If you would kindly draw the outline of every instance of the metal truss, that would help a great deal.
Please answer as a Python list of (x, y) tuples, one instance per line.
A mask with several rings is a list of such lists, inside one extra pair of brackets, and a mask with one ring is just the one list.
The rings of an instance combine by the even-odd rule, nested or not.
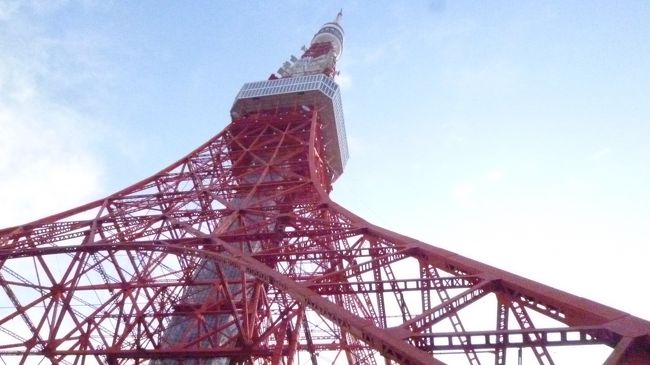
[(108, 197), (32, 223), (0, 230), (0, 361), (9, 364), (306, 364), (485, 364), (526, 363), (561, 364), (554, 349), (570, 347), (577, 358), (595, 348), (606, 351), (602, 359), (607, 364), (650, 364), (650, 322), (372, 225), (329, 199), (331, 169), (323, 155), (325, 139), (319, 127), (319, 105), (256, 112), (241, 117), (195, 151), (153, 176)]

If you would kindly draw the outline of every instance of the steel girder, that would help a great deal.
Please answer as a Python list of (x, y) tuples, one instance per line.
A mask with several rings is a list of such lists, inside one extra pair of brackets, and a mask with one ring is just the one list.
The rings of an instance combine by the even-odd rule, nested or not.
[(572, 348), (573, 360), (598, 348), (607, 364), (650, 364), (650, 322), (369, 224), (329, 199), (329, 167), (323, 155), (325, 141), (319, 128), (318, 104), (248, 114), (236, 120), (217, 136), (169, 167), (147, 179), (106, 198), (26, 225), (0, 230), (0, 358), (7, 363), (36, 364), (42, 360), (54, 364), (294, 364), (305, 363), (375, 364), (381, 361), (403, 364), (480, 363), (506, 364), (518, 360), (519, 354), (539, 364), (563, 363), (555, 349)]

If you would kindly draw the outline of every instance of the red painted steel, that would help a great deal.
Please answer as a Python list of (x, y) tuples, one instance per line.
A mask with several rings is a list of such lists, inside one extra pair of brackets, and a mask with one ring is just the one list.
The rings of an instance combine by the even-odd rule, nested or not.
[[(265, 109), (239, 116), (219, 134), (163, 171), (106, 198), (25, 225), (0, 230), (0, 359), (8, 364), (101, 364), (376, 364), (380, 362), (405, 364), (480, 363), (504, 364), (517, 361), (517, 348), (538, 364), (554, 364), (554, 348), (572, 345), (577, 357), (586, 345), (611, 349), (607, 364), (650, 364), (650, 322), (372, 225), (330, 200), (331, 180), (324, 146), (330, 142), (323, 134), (319, 104)], [(319, 44), (305, 54), (319, 55), (325, 47)]]

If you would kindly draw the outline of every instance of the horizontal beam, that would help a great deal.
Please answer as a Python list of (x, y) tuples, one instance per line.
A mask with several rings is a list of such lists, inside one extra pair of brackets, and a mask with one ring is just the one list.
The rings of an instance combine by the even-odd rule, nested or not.
[[(28, 352), (32, 356), (45, 356), (51, 358), (58, 358), (68, 356), (103, 356), (113, 360), (122, 359), (181, 359), (214, 358), (269, 357), (278, 350), (275, 345), (254, 348), (234, 347), (202, 349), (191, 348), (178, 350), (176, 349), (141, 349), (131, 350), (110, 348), (104, 349), (74, 350), (36, 351)], [(315, 343), (310, 345), (300, 344), (296, 347), (298, 351), (339, 351), (342, 349), (359, 349), (368, 348), (366, 344)], [(25, 351), (0, 351), (0, 356), (23, 356)], [(282, 345), (281, 354), (286, 356), (290, 351), (288, 346)]]
[(449, 289), (470, 288), (476, 284), (479, 279), (472, 277), (446, 277), (444, 278), (406, 279), (398, 279), (390, 281), (373, 281), (353, 282), (321, 283), (309, 285), (309, 288), (322, 295), (345, 294), (356, 294), (386, 292), (397, 290), (402, 291), (413, 291)]
[(407, 339), (416, 347), (422, 350), (429, 351), (462, 350), (473, 349), (522, 348), (544, 346), (559, 346), (592, 345), (601, 344), (613, 347), (620, 341), (621, 337), (604, 328), (587, 326), (581, 327), (535, 329), (480, 331), (457, 333), (456, 332), (423, 334), (413, 335)]

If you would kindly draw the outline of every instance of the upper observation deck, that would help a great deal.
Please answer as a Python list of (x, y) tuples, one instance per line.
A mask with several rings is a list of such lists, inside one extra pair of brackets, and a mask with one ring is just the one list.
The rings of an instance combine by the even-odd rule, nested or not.
[(333, 80), (336, 75), (336, 62), (340, 57), (343, 47), (343, 30), (340, 24), (342, 14), (340, 11), (334, 21), (324, 24), (313, 37), (309, 48), (303, 47), (304, 53), (299, 59), (293, 56), (274, 74), (267, 80), (245, 83), (238, 93), (231, 109), (231, 114), (233, 121), (246, 114), (259, 111), (288, 107), (317, 108), (324, 138), (325, 158), (332, 171), (331, 182), (335, 180), (341, 175), (349, 157), (339, 85)]

